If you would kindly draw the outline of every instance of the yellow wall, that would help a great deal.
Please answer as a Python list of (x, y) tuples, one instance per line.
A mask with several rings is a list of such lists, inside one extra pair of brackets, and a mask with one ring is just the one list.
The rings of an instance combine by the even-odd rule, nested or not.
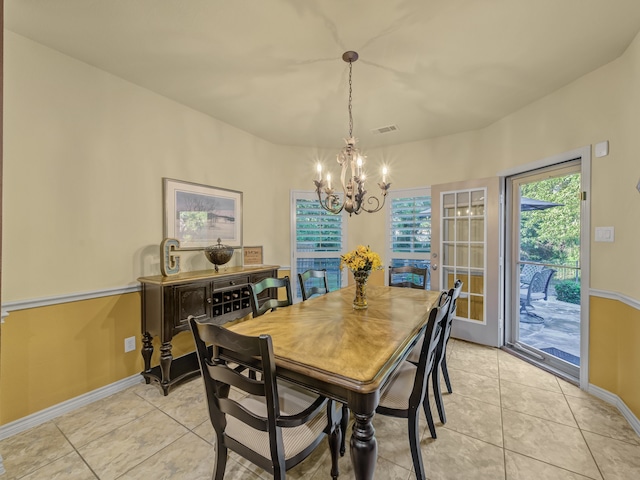
[(590, 300), (590, 321), (589, 382), (619, 396), (634, 414), (638, 418), (640, 418), (640, 382), (638, 381), (640, 369), (640, 310), (619, 301), (615, 300), (592, 296)]
[(142, 371), (143, 365), (139, 349), (124, 354), (124, 338), (135, 336), (140, 347), (140, 293), (127, 294), (11, 312), (3, 326), (0, 366), (1, 387), (0, 392), (0, 424), (4, 424), (107, 385)]

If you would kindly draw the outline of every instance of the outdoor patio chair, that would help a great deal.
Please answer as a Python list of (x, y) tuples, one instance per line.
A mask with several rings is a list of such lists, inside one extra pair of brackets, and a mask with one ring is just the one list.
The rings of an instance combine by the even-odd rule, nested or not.
[(528, 264), (523, 264), (520, 275), (520, 285), (529, 285), (535, 273), (542, 271), (544, 267), (542, 265)]
[(552, 276), (555, 274), (556, 270), (552, 269), (543, 269), (543, 270), (534, 274), (529, 284), (525, 287), (520, 287), (520, 314), (526, 314), (529, 316), (540, 320), (544, 320), (542, 316), (530, 312), (530, 310), (535, 308), (531, 301), (542, 300), (547, 300), (548, 296), (548, 289)]

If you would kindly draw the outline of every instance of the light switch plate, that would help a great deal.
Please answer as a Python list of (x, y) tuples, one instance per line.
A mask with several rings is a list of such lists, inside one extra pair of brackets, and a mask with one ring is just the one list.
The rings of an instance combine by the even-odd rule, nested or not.
[(608, 141), (602, 141), (604, 142), (600, 142), (595, 145), (595, 156), (598, 157), (603, 157), (609, 154), (609, 145)]
[(595, 242), (614, 242), (614, 227), (595, 227)]

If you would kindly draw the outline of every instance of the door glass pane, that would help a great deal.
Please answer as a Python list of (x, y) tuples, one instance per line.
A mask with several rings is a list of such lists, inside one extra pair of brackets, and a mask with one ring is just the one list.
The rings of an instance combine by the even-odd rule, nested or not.
[(457, 206), (456, 204), (457, 209), (456, 216), (469, 216), (469, 192), (461, 192), (457, 194)]
[(484, 292), (484, 275), (480, 272), (474, 271), (471, 275), (470, 287), (469, 291), (472, 293), (482, 295)]
[(464, 270), (460, 269), (457, 269), (456, 274), (455, 276), (452, 276), (452, 286), (456, 279), (462, 280), (460, 281), (464, 284), (462, 284), (461, 292), (469, 292), (469, 271), (465, 269)]
[(471, 218), (470, 240), (476, 242), (482, 242), (484, 239), (484, 217), (478, 218)]
[(455, 238), (455, 230), (454, 232), (455, 224), (455, 219), (444, 219), (443, 222), (443, 229), (442, 233), (444, 242), (456, 239)]
[(448, 290), (450, 289), (454, 286), (456, 278), (454, 271), (454, 269), (450, 268), (443, 268), (443, 275), (444, 279), (443, 286), (443, 290)]
[(469, 299), (470, 303), (470, 307), (469, 318), (472, 320), (483, 321), (483, 297), (478, 295), (470, 295)]
[(485, 212), (484, 211), (485, 200), (483, 191), (472, 191), (471, 194), (471, 203), (472, 207), (471, 210), (471, 214), (475, 216), (483, 216)]
[(456, 241), (469, 241), (469, 218), (459, 218), (456, 222)]
[(469, 248), (468, 244), (456, 244), (456, 266), (467, 267), (469, 266)]
[(455, 217), (455, 194), (443, 194), (443, 217)]
[(456, 317), (467, 319), (469, 315), (468, 304), (468, 298), (461, 295), (458, 299), (457, 302)]
[(474, 244), (470, 246), (471, 252), (471, 267), (476, 268), (484, 268), (484, 245), (480, 244)]
[(454, 265), (455, 263), (454, 249), (454, 245), (452, 244), (443, 244), (443, 254), (442, 263), (445, 265)]

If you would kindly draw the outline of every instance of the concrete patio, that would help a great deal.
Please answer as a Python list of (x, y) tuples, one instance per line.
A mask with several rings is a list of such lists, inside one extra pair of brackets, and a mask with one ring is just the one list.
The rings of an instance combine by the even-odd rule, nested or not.
[[(580, 306), (557, 300), (555, 296), (550, 295), (547, 301), (541, 300), (533, 302), (535, 308), (530, 310), (530, 314), (519, 313), (520, 337), (520, 342), (545, 351), (577, 365), (579, 364), (580, 350)], [(539, 315), (541, 319), (535, 317), (529, 314)]]

